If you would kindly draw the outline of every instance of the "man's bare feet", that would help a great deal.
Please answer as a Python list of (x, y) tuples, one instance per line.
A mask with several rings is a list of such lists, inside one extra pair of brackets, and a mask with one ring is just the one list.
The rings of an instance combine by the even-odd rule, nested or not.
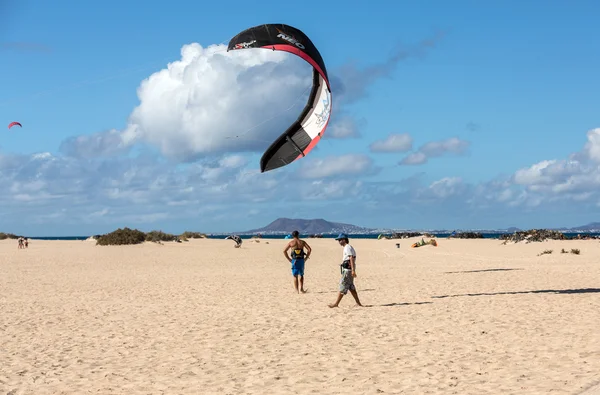
[(335, 304), (334, 304), (328, 304), (328, 307), (333, 308), (335, 308), (339, 306)]
[(356, 303), (354, 307), (364, 307), (362, 304), (358, 303), (357, 304)]
[(301, 290), (301, 293), (307, 293), (307, 290)]

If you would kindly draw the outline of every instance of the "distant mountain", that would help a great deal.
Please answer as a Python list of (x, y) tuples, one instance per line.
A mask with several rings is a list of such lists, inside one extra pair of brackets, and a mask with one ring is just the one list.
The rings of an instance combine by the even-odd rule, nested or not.
[(298, 230), (301, 234), (342, 233), (352, 234), (363, 233), (370, 233), (375, 230), (349, 224), (332, 222), (321, 219), (301, 219), (279, 218), (266, 226), (258, 229), (254, 229), (242, 232), (239, 234), (254, 234), (258, 233), (267, 234), (273, 234), (290, 233), (294, 230)]
[[(432, 233), (438, 233), (442, 234), (454, 231), (460, 232), (469, 231), (476, 231), (482, 233), (501, 234), (522, 231), (523, 229), (516, 227), (511, 227), (503, 229), (413, 229), (367, 228), (345, 223), (332, 222), (322, 219), (301, 219), (279, 218), (262, 228), (239, 232), (237, 234), (288, 234), (297, 229), (302, 235), (319, 234), (333, 234), (337, 233), (358, 234), (371, 234), (388, 233), (402, 231), (426, 231)], [(600, 222), (594, 222), (585, 225), (569, 228), (565, 227), (548, 229), (566, 232), (600, 232)]]
[(568, 230), (575, 231), (600, 231), (600, 222), (593, 222), (586, 225), (584, 225), (576, 227), (569, 228)]

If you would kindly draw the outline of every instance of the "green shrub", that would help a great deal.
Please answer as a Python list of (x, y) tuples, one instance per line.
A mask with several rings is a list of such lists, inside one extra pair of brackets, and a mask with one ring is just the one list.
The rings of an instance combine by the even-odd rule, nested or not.
[(183, 239), (196, 239), (205, 238), (207, 237), (206, 234), (197, 232), (186, 231), (179, 236)]
[(109, 245), (127, 245), (138, 244), (143, 243), (146, 239), (146, 234), (136, 229), (132, 229), (125, 227), (126, 228), (116, 230), (112, 232), (101, 236), (97, 238), (96, 245), (106, 246)]
[(170, 234), (165, 233), (161, 231), (155, 230), (150, 232), (146, 233), (145, 238), (146, 241), (155, 242), (166, 242), (175, 241), (177, 240), (177, 236)]
[(0, 240), (13, 239), (18, 239), (19, 236), (10, 233), (6, 233), (0, 232)]
[(165, 242), (175, 242), (180, 243), (189, 239), (207, 238), (206, 234), (195, 232), (185, 232), (179, 236), (163, 232), (159, 230), (155, 230), (145, 233), (136, 229), (132, 229), (125, 227), (104, 235), (97, 235), (93, 236), (97, 245), (121, 245), (138, 244), (145, 241), (158, 243)]

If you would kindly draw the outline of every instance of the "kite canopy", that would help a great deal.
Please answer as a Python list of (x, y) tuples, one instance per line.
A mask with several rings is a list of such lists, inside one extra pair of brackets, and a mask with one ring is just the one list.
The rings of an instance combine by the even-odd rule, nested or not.
[(229, 239), (235, 241), (236, 245), (239, 246), (242, 244), (242, 240), (240, 236), (236, 235), (230, 235), (225, 238), (227, 240)]
[(9, 129), (14, 126), (17, 125), (21, 127), (22, 127), (21, 123), (17, 122), (11, 122), (8, 126)]
[(285, 132), (278, 137), (264, 153), (260, 162), (261, 172), (272, 170), (286, 165), (305, 156), (311, 151), (321, 138), (328, 124), (331, 111), (331, 90), (326, 68), (323, 60), (318, 50), (308, 37), (299, 29), (283, 24), (264, 24), (244, 30), (231, 39), (228, 45), (228, 51), (253, 48), (261, 48), (289, 52), (302, 58), (313, 67), (313, 85), (306, 105), (297, 119)]

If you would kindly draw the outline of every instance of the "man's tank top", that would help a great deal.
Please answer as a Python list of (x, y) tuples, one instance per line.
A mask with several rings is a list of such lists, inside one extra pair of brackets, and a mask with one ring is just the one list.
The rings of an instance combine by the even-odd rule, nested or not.
[(303, 248), (295, 246), (292, 250), (291, 255), (292, 259), (304, 259), (305, 255)]

